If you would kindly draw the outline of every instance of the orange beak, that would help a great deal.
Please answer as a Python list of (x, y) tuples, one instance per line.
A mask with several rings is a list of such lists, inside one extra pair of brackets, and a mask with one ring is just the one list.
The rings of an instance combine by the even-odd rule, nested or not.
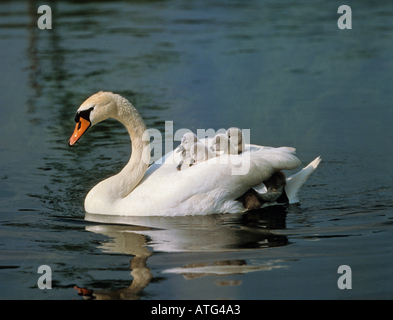
[(80, 119), (78, 123), (76, 125), (74, 132), (68, 142), (69, 146), (71, 146), (75, 144), (87, 130), (91, 125), (91, 123), (87, 120), (83, 119), (85, 118), (80, 117)]

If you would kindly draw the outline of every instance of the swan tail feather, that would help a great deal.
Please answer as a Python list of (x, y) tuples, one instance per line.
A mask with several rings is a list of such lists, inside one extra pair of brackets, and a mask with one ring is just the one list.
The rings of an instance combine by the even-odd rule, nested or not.
[(300, 189), (303, 185), (307, 179), (314, 171), (317, 167), (321, 161), (321, 157), (319, 156), (308, 165), (300, 171), (297, 173), (291, 176), (286, 179), (285, 193), (286, 193), (288, 200), (290, 204), (299, 202), (298, 195), (298, 193)]

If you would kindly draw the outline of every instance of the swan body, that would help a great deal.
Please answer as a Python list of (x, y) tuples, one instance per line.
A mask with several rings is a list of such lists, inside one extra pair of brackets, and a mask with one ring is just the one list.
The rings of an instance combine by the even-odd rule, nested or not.
[(132, 153), (129, 162), (119, 173), (97, 184), (87, 195), (85, 199), (85, 209), (88, 213), (131, 216), (160, 216), (193, 215), (242, 212), (246, 209), (236, 199), (252, 187), (259, 185), (270, 177), (275, 171), (296, 169), (300, 164), (299, 159), (294, 155), (295, 149), (287, 147), (275, 148), (265, 148), (252, 145), (245, 145), (246, 152), (239, 155), (232, 155), (228, 154), (213, 158), (181, 171), (177, 170), (175, 164), (179, 162), (179, 153), (171, 152), (149, 167), (150, 153), (150, 137), (144, 122), (138, 112), (129, 101), (117, 94), (109, 92), (98, 92), (86, 100), (77, 111), (75, 119), (77, 123), (74, 132), (69, 141), (70, 146), (74, 145), (90, 127), (108, 118), (113, 118), (121, 122), (126, 128), (130, 136), (132, 144)]

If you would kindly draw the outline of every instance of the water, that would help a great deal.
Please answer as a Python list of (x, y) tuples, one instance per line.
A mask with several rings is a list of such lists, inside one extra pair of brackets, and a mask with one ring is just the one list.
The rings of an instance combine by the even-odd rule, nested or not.
[[(353, 13), (352, 30), (340, 30), (337, 26), (339, 1), (167, 1), (51, 1), (53, 30), (40, 30), (37, 26), (37, 1), (1, 1), (0, 6), (0, 124), (2, 131), (0, 138), (0, 299), (82, 299), (73, 286), (91, 289), (97, 298), (158, 299), (392, 299), (392, 223), (392, 123), (393, 7), (390, 1), (349, 1)], [(67, 142), (74, 128), (73, 113), (86, 98), (99, 90), (115, 91), (125, 96), (137, 107), (149, 127), (165, 132), (165, 121), (173, 121), (175, 131), (181, 128), (198, 129), (238, 127), (250, 129), (252, 143), (275, 146), (292, 145), (305, 165), (319, 155), (324, 159), (302, 189), (300, 206), (278, 207), (243, 215), (214, 215), (207, 217), (157, 218), (123, 221), (100, 217), (99, 223), (86, 221), (83, 203), (86, 193), (99, 181), (118, 172), (128, 160), (130, 151), (129, 137), (123, 127), (114, 121), (107, 121), (91, 129), (75, 147), (69, 149)], [(352, 289), (340, 290), (337, 285), (340, 265), (349, 265), (352, 271)], [(40, 265), (49, 265), (52, 271), (52, 289), (39, 289), (37, 284)]]

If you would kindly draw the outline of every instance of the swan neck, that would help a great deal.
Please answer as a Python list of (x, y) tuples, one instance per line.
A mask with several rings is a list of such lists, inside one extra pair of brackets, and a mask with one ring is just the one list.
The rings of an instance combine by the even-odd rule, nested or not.
[(125, 126), (129, 134), (131, 141), (131, 156), (129, 161), (119, 174), (115, 176), (117, 180), (116, 184), (119, 188), (116, 192), (118, 197), (123, 198), (127, 196), (139, 183), (143, 177), (149, 165), (150, 157), (150, 137), (148, 133), (147, 128), (142, 118), (139, 113), (132, 104), (125, 99), (119, 96), (121, 100), (117, 102), (118, 114), (114, 117)]

